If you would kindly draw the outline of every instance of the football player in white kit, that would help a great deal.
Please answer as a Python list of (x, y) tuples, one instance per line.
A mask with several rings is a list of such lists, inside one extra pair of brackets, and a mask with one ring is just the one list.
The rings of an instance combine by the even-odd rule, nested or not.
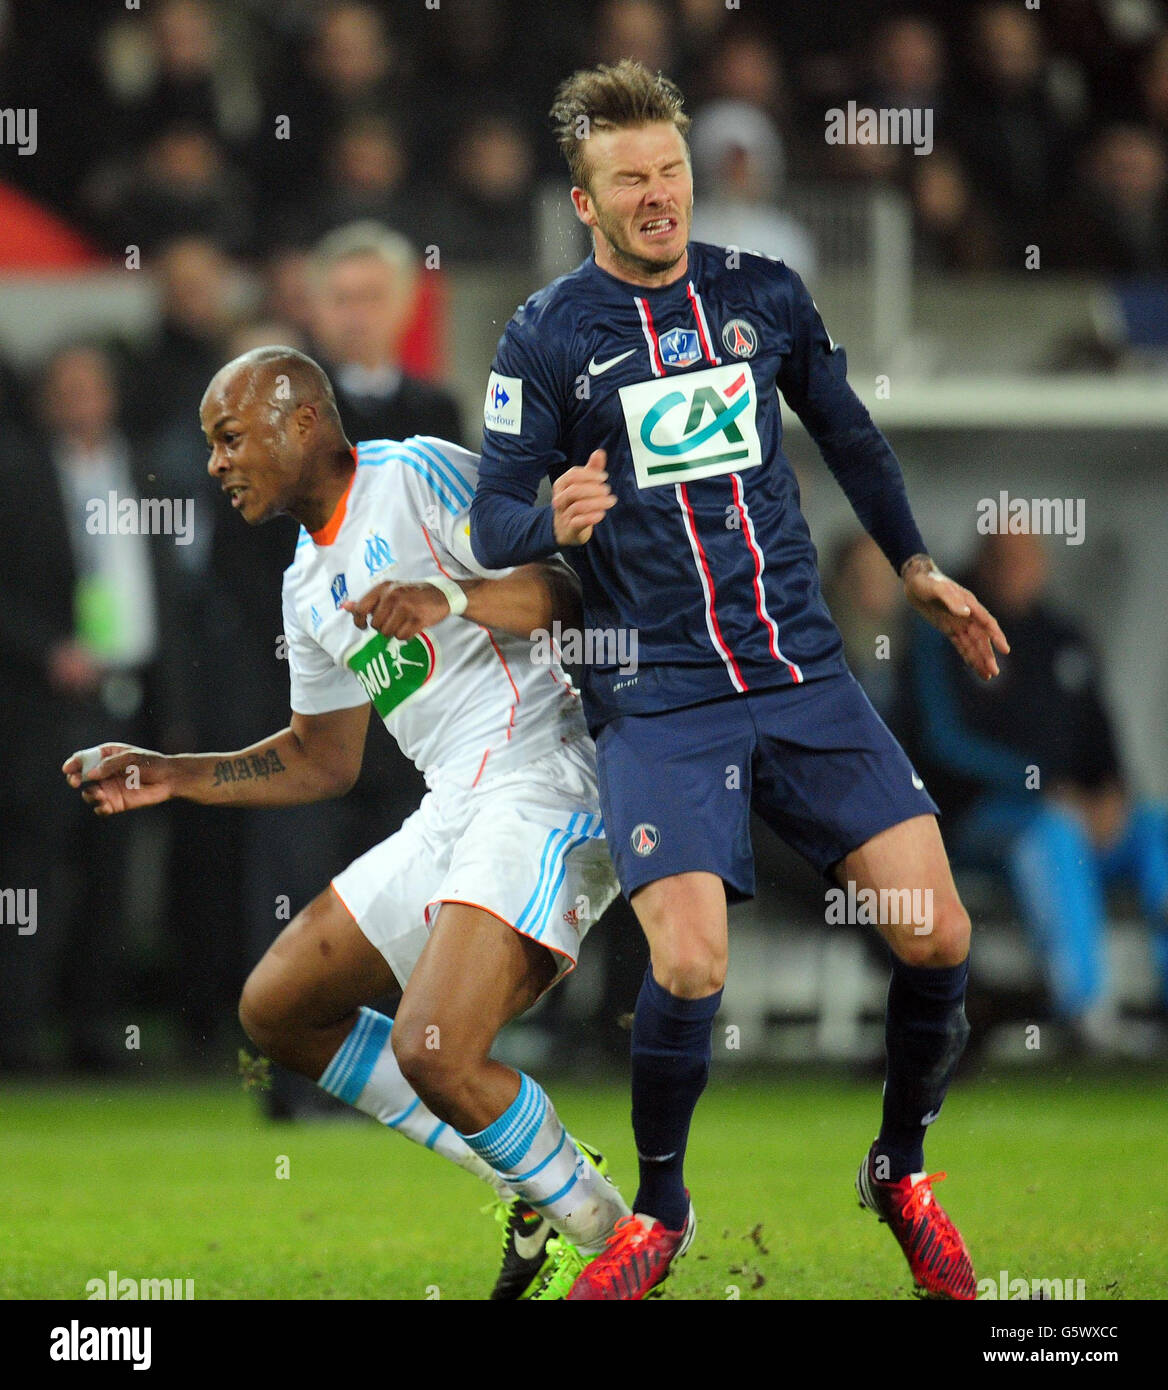
[[(101, 816), (183, 797), (205, 804), (279, 807), (342, 795), (359, 773), (371, 704), (426, 777), (429, 792), (398, 832), (356, 860), (291, 921), (247, 979), (240, 1002), (240, 1022), (263, 1053), (492, 1184), (504, 1230), (504, 1262), (492, 1299), (563, 1296), (583, 1263), (599, 1252), (628, 1207), (603, 1172), (603, 1161), (568, 1135), (540, 1085), (489, 1056), (497, 1032), (575, 964), (581, 939), (619, 891), (604, 841), (591, 743), (576, 692), (560, 665), (533, 662), (531, 633), (580, 622), (575, 579), (552, 562), (492, 573), (477, 565), (469, 546), (468, 511), (477, 478), (477, 456), (431, 438), (348, 444), (329, 382), (315, 362), (291, 349), (265, 346), (229, 362), (211, 381), (200, 408), (212, 475), (249, 525), (289, 512), (303, 525), (282, 597), (293, 708), (289, 728), (237, 752), (168, 756), (111, 743), (71, 756), (62, 771)], [(366, 1006), (397, 986), (404, 992), (393, 1021)]]

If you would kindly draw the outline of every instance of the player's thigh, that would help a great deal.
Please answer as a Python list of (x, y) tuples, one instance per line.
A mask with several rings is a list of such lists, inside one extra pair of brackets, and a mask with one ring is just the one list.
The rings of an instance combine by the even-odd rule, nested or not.
[(327, 1026), (370, 1000), (396, 988), (395, 976), (381, 953), (370, 942), (331, 886), (308, 904), (281, 933), (249, 976), (240, 999), (240, 1015), (249, 1030), (272, 1031), (292, 1025)]
[(631, 902), (651, 883), (692, 874), (721, 878), (735, 901), (754, 893), (754, 867), (749, 825), (751, 764), (755, 732), (743, 700), (731, 698), (649, 716), (622, 716), (603, 727), (596, 743), (600, 793), (606, 834), (622, 888)]
[(968, 955), (970, 923), (956, 889), (936, 818), (931, 814), (916, 816), (884, 829), (844, 857), (833, 873), (842, 886), (854, 881), (857, 892), (871, 888), (880, 904), (879, 930), (895, 954), (908, 964), (945, 966), (959, 964)]
[(701, 998), (718, 990), (724, 981), (728, 963), (728, 934), (726, 893), (722, 878), (717, 874), (699, 871), (671, 875), (645, 884), (632, 895), (631, 904), (648, 941), (654, 977), (661, 986), (678, 997)]
[(556, 978), (557, 962), (550, 950), (485, 909), (450, 900), (440, 904), (427, 941), (405, 987), (394, 1025), (395, 1049), (438, 1053), (452, 1064), (478, 1060), (486, 1055), (501, 1027), (531, 1006)]

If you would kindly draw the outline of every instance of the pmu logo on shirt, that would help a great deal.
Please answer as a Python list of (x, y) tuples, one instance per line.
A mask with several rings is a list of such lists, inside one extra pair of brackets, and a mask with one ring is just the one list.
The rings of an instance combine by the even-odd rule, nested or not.
[(345, 655), (345, 660), (382, 719), (387, 719), (395, 709), (429, 683), (437, 668), (438, 654), (434, 640), (424, 631), (406, 642), (374, 633), (372, 640), (360, 642)]
[(760, 465), (762, 456), (756, 425), (756, 387), (749, 367), (737, 362), (677, 377), (665, 377), (624, 387), (619, 390), (638, 486), (653, 487), (738, 471)]

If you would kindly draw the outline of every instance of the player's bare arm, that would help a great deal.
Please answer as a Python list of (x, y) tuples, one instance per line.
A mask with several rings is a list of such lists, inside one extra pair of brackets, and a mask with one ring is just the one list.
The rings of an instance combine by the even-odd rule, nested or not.
[(1010, 650), (1008, 642), (997, 621), (970, 591), (943, 574), (928, 555), (911, 556), (900, 569), (906, 596), (918, 613), (949, 638), (967, 665), (983, 679), (988, 680), (1000, 673), (994, 650), (1007, 655)]
[(341, 796), (351, 788), (361, 768), (370, 707), (366, 704), (318, 715), (291, 714), (290, 727), (249, 747), (232, 752), (169, 755), (117, 743), (99, 745), (100, 760), (93, 765), (91, 751), (74, 753), (61, 767), (65, 777), (99, 816), (109, 816), (179, 798), (209, 805), (272, 807), (302, 804)]
[(601, 521), (617, 500), (608, 483), (606, 451), (598, 449), (593, 452), (583, 467), (574, 467), (565, 471), (554, 483), (552, 501), (556, 543), (562, 546), (577, 546), (585, 544), (591, 536), (593, 527)]
[(343, 603), (358, 628), (376, 630), (384, 636), (407, 640), (451, 615), (451, 598), (445, 586), (452, 586), (464, 593), (465, 605), (458, 614), (467, 620), (528, 639), (537, 631), (550, 629), (555, 620), (565, 627), (581, 625), (580, 586), (574, 574), (564, 565), (550, 561), (522, 565), (506, 576), (489, 579), (446, 580), (443, 588), (430, 581), (408, 584), (387, 581), (375, 586), (359, 599)]

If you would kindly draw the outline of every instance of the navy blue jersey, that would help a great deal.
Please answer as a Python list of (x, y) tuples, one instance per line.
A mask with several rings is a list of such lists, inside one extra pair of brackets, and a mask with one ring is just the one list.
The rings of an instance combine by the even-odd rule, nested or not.
[(925, 547), (911, 516), (897, 459), (846, 380), (846, 355), (832, 343), (804, 284), (786, 265), (766, 257), (691, 242), (686, 274), (666, 287), (649, 289), (620, 281), (589, 260), (531, 297), (505, 327), (488, 384), (479, 480), (471, 514), (472, 549), (483, 565), (503, 568), (555, 552), (551, 507), (533, 507), (540, 481), (584, 462), (597, 447), (607, 450), (609, 484), (618, 500), (583, 546), (564, 549), (582, 581), (586, 627), (638, 633), (637, 671), (594, 662), (583, 671), (584, 704), (594, 731), (619, 714), (673, 709), (738, 692), (796, 683), (845, 670), (841, 639), (820, 594), (815, 551), (800, 507), (797, 480), (782, 450), (779, 391), (806, 426), (863, 523), (895, 567)]

